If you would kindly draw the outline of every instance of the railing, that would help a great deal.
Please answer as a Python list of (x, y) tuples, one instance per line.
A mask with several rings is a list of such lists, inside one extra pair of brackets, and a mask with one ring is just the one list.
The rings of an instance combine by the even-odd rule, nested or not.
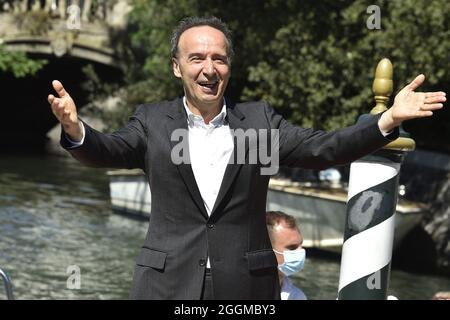
[(125, 29), (128, 21), (128, 14), (132, 9), (131, 0), (0, 0), (0, 42), (4, 43), (12, 50), (19, 50), (31, 53), (46, 54), (51, 52), (59, 58), (67, 53), (78, 58), (86, 59), (108, 65), (116, 65), (113, 48), (111, 43), (112, 37), (112, 32)]
[(12, 300), (14, 299), (13, 294), (11, 282), (7, 274), (0, 268), (0, 276), (3, 280), (5, 286), (6, 294), (8, 300)]
[(100, 20), (106, 20), (112, 4), (117, 1), (95, 0), (4, 0), (0, 0), (0, 12), (24, 13), (31, 11), (44, 11), (49, 13), (53, 17), (63, 19), (73, 16), (77, 16), (81, 21), (85, 22), (99, 19)]

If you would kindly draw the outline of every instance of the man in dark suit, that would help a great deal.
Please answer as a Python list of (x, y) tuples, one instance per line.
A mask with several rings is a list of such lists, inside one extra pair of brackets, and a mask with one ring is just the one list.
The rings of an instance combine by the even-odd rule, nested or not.
[[(237, 150), (241, 147), (233, 134), (238, 129), (245, 133), (254, 130), (276, 135), (280, 146), (273, 145), (271, 155), (276, 155), (280, 165), (320, 169), (337, 164), (348, 163), (381, 147), (398, 136), (396, 128), (403, 120), (432, 115), (432, 111), (441, 108), (445, 93), (415, 93), (414, 90), (425, 80), (422, 74), (398, 94), (392, 108), (380, 115), (374, 116), (356, 125), (330, 133), (297, 127), (288, 123), (265, 102), (235, 104), (222, 98), (230, 76), (232, 45), (229, 29), (218, 18), (202, 18), (192, 17), (183, 20), (175, 30), (172, 40), (172, 58), (174, 75), (182, 80), (185, 97), (171, 101), (140, 106), (125, 127), (111, 134), (99, 133), (78, 118), (75, 103), (59, 81), (54, 81), (53, 86), (59, 96), (48, 95), (48, 100), (55, 115), (62, 124), (61, 144), (77, 159), (86, 165), (121, 168), (142, 168), (147, 175), (152, 194), (152, 209), (147, 236), (137, 260), (131, 297), (137, 299), (280, 299), (280, 293), (276, 259), (272, 249), (265, 222), (266, 199), (269, 176), (262, 174), (263, 164), (259, 161), (249, 161), (249, 156), (254, 150), (245, 145), (244, 159), (236, 159)], [(173, 152), (183, 142), (180, 153)]]

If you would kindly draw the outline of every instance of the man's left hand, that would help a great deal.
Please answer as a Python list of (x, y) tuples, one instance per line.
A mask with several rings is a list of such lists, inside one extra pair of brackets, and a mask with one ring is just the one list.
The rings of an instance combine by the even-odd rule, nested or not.
[(385, 112), (382, 115), (378, 123), (380, 130), (385, 132), (389, 132), (396, 127), (400, 125), (403, 121), (418, 118), (433, 116), (433, 111), (441, 109), (443, 106), (442, 102), (446, 101), (446, 92), (414, 92), (424, 82), (425, 78), (424, 74), (420, 74), (409, 84), (402, 89), (395, 97), (393, 106)]

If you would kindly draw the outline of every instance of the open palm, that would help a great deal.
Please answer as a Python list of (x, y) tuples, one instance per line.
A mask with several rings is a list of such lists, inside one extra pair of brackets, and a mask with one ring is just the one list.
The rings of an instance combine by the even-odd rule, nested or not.
[(414, 79), (411, 83), (406, 86), (396, 95), (392, 109), (392, 118), (397, 123), (411, 119), (431, 116), (435, 110), (441, 109), (443, 106), (442, 102), (446, 101), (445, 92), (414, 92), (425, 80), (425, 76), (421, 74)]
[(424, 82), (425, 78), (424, 74), (420, 74), (410, 83), (401, 90), (395, 97), (393, 106), (384, 113), (379, 123), (380, 129), (387, 132), (400, 125), (403, 121), (418, 118), (428, 117), (433, 115), (433, 111), (441, 109), (446, 99), (446, 93), (441, 91), (437, 92), (414, 92)]

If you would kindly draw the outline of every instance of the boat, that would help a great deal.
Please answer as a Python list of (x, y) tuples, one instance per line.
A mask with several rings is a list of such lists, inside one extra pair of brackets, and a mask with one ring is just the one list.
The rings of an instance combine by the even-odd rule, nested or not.
[[(323, 184), (292, 181), (286, 178), (272, 177), (269, 183), (266, 209), (272, 211), (282, 211), (293, 216), (297, 219), (304, 240), (302, 245), (306, 248), (314, 248), (337, 253), (341, 252), (346, 216), (347, 191), (344, 187), (333, 184)], [(137, 218), (149, 219), (151, 210), (151, 193), (146, 177), (141, 170), (115, 170), (107, 172), (110, 180), (110, 192), (112, 208), (114, 212)], [(424, 204), (407, 201), (400, 197), (396, 208), (395, 225), (394, 249), (399, 246), (402, 240), (420, 221), (427, 208)]]
[[(327, 251), (340, 252), (343, 244), (343, 236), (346, 218), (347, 190), (341, 187), (323, 186), (306, 183), (294, 182), (283, 179), (270, 179), (267, 203), (267, 209), (273, 211), (282, 211), (290, 214), (296, 217), (304, 239), (303, 246), (327, 250)], [(427, 211), (427, 206), (421, 203), (408, 201), (400, 198), (396, 207), (394, 242), (394, 249), (398, 247), (407, 234), (421, 221), (423, 214)]]

